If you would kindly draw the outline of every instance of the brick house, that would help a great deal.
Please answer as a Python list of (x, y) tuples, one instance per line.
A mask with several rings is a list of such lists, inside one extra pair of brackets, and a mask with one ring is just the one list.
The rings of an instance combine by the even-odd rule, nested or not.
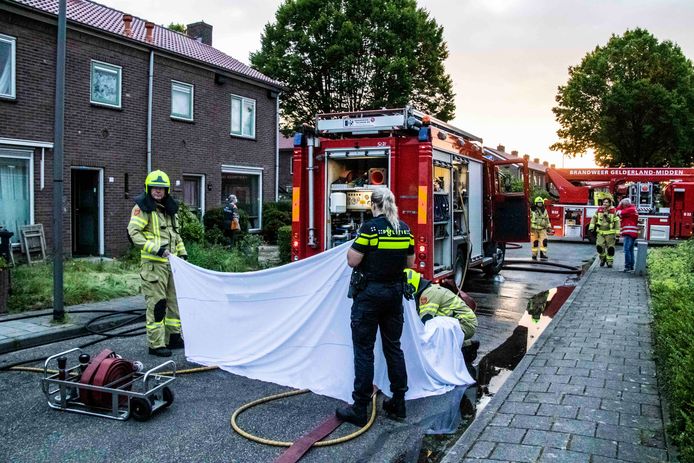
[[(262, 202), (274, 200), (277, 193), (277, 115), (280, 84), (212, 47), (212, 27), (202, 22), (189, 25), (187, 36), (87, 0), (68, 0), (64, 149), (64, 248), (67, 255), (117, 255), (128, 248), (126, 228), (134, 197), (141, 192), (148, 169), (163, 169), (171, 178), (173, 195), (201, 213), (218, 206), (227, 195), (236, 193), (241, 207), (249, 213), (252, 229), (262, 227)], [(23, 224), (42, 223), (46, 232), (47, 246), (51, 247), (53, 137), (57, 16), (58, 0), (16, 0), (0, 3), (0, 205), (0, 224), (15, 232)]]
[[(539, 157), (532, 160), (528, 154), (522, 156), (528, 162), (529, 176), (529, 180), (530, 184), (538, 188), (546, 188), (546, 177), (545, 173), (550, 164), (546, 161), (541, 163)], [(496, 148), (484, 147), (484, 155), (490, 159), (495, 160), (515, 160), (519, 159), (518, 151), (506, 152), (504, 145), (498, 145)], [(515, 176), (520, 177), (519, 170), (509, 166), (508, 170), (512, 172)]]

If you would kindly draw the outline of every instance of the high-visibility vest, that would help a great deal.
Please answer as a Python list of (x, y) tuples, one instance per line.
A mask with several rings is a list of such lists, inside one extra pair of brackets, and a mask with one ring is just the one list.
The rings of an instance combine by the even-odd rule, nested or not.
[(158, 205), (156, 210), (148, 213), (143, 210), (136, 204), (132, 209), (130, 221), (128, 225), (128, 232), (134, 244), (141, 249), (141, 259), (157, 262), (168, 262), (168, 259), (159, 255), (162, 248), (168, 249), (170, 253), (179, 256), (187, 255), (183, 241), (178, 232), (177, 216), (166, 214), (164, 208)]

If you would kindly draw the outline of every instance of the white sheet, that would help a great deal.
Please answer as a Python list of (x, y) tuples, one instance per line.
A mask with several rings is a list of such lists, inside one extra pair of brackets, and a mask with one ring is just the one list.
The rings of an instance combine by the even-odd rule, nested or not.
[[(175, 282), (188, 360), (202, 365), (216, 365), (234, 374), (296, 388), (306, 388), (316, 393), (350, 402), (354, 376), (350, 321), (351, 300), (346, 297), (351, 269), (346, 265), (346, 253), (350, 242), (316, 256), (279, 267), (248, 273), (219, 273), (200, 268), (172, 256), (170, 260)], [(424, 325), (420, 322), (413, 302), (405, 301), (405, 324), (401, 341), (406, 361), (409, 390), (405, 398), (412, 399), (445, 393), (457, 385), (468, 385), (474, 382), (468, 373), (460, 350), (464, 336), (456, 320), (448, 317), (438, 317)], [(390, 395), (386, 366), (378, 336), (376, 343), (374, 383), (385, 393)]]

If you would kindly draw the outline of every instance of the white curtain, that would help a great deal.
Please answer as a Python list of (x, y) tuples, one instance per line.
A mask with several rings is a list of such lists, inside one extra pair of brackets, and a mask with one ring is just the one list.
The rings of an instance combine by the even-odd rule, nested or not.
[[(0, 225), (15, 233), (10, 240), (15, 243), (19, 243), (19, 230), (21, 226), (29, 224), (30, 218), (29, 159), (13, 158), (0, 156)], [(0, 155), (8, 155), (19, 150), (0, 149)]]
[(12, 43), (0, 41), (0, 94), (5, 95), (10, 95), (12, 90), (12, 78), (13, 72), (12, 65), (13, 67), (12, 58)]
[[(345, 258), (350, 242), (316, 256), (280, 267), (255, 272), (235, 274), (215, 272), (196, 267), (176, 257), (170, 258), (176, 287), (188, 360), (205, 365), (217, 365), (230, 372), (252, 378), (297, 388), (307, 388), (316, 393), (351, 402), (354, 373), (350, 323), (351, 300), (346, 297), (350, 273)], [(423, 326), (412, 302), (405, 301), (405, 325), (401, 341), (406, 360), (409, 390), (406, 397), (410, 399), (445, 393), (454, 387), (472, 384), (460, 350), (464, 337), (457, 321), (448, 317), (438, 317)], [(390, 394), (385, 362), (378, 337), (376, 342), (375, 383), (384, 393)]]

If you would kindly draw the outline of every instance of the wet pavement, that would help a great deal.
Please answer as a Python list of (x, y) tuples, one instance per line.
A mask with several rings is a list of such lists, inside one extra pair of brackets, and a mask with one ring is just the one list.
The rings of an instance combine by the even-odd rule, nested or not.
[[(213, 461), (254, 462), (274, 460), (283, 450), (248, 441), (232, 431), (229, 424), (229, 417), (236, 408), (246, 402), (289, 389), (219, 371), (178, 377), (173, 388), (177, 399), (171, 407), (144, 423), (134, 421), (120, 422), (49, 410), (40, 388), (40, 375), (34, 373), (0, 372), (0, 405), (5, 411), (0, 419), (0, 461)], [(457, 389), (446, 395), (408, 402), (408, 418), (403, 424), (379, 416), (373, 428), (359, 438), (338, 446), (312, 449), (302, 461), (312, 462), (335, 461), (379, 461), (396, 462), (441, 460), (475, 414), (473, 403), (477, 391)], [(527, 302), (536, 294), (557, 286), (575, 283), (576, 277), (546, 273), (530, 273), (505, 270), (491, 281), (480, 275), (470, 275), (466, 289), (478, 302), (479, 327), (477, 337), (481, 342), (478, 361), (505, 342), (518, 326), (526, 311)], [(239, 423), (249, 432), (273, 439), (294, 440), (332, 413), (338, 401), (313, 394), (306, 394), (263, 405), (244, 414)], [(128, 358), (142, 360), (148, 368), (155, 364), (154, 358), (144, 354), (146, 342), (143, 335), (133, 338), (113, 339), (86, 349), (91, 355), (106, 345)], [(577, 266), (594, 254), (592, 246), (569, 243), (550, 243), (550, 252), (553, 260)], [(97, 337), (88, 337), (6, 354), (0, 357), (0, 365), (56, 353)], [(529, 250), (508, 250), (508, 258), (529, 258)], [(173, 356), (180, 368), (191, 368), (180, 351)], [(356, 430), (352, 425), (343, 425), (332, 437), (348, 434)], [(423, 440), (428, 432), (439, 433)], [(495, 375), (497, 381), (504, 375)]]

